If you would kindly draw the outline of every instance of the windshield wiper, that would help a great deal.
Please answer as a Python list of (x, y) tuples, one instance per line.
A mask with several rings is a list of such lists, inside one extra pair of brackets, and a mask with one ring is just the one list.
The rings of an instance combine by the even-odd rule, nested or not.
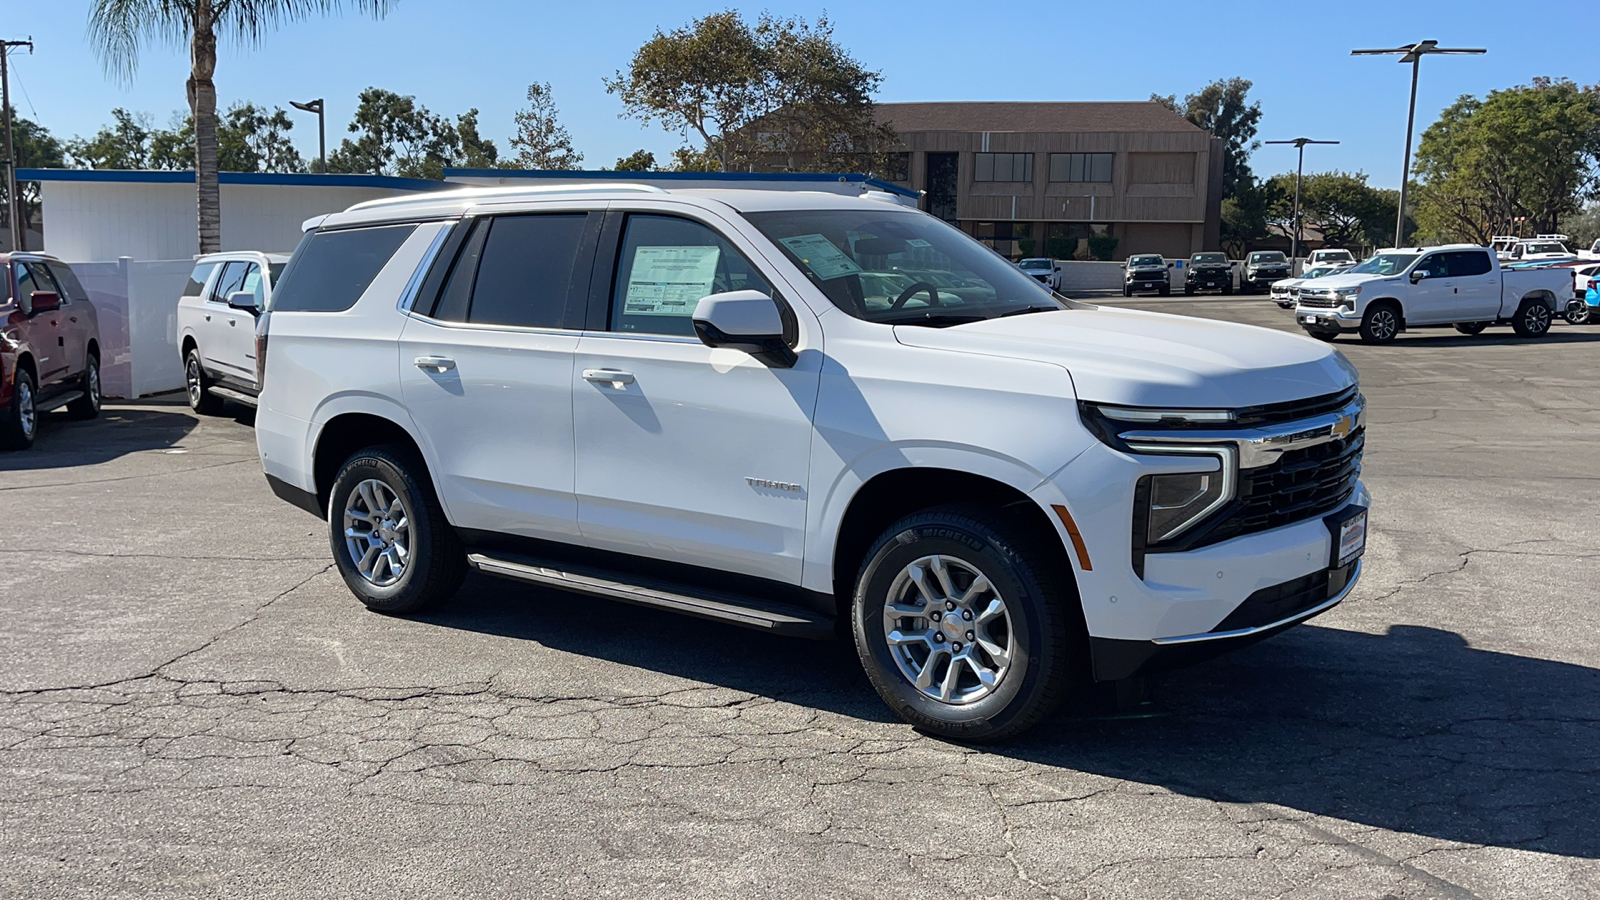
[(899, 319), (878, 319), (882, 324), (899, 325), (910, 325), (938, 327), (984, 321), (992, 317), (972, 314), (931, 314), (914, 317), (907, 317)]
[(1049, 311), (1058, 311), (1064, 309), (1064, 307), (1053, 305), (1029, 305), (1000, 314), (997, 318), (1004, 318), (1036, 312)]

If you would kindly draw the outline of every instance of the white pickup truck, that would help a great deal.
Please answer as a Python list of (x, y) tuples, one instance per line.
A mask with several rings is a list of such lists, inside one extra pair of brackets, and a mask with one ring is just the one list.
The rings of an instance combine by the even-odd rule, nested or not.
[(1572, 290), (1570, 270), (1557, 268), (1503, 270), (1493, 250), (1477, 245), (1458, 244), (1430, 248), (1418, 247), (1382, 251), (1343, 274), (1328, 276), (1300, 288), (1296, 310), (1297, 323), (1311, 336), (1330, 342), (1341, 333), (1358, 332), (1364, 342), (1383, 344), (1393, 340), (1398, 333), (1412, 328), (1453, 326), (1460, 333), (1474, 336), (1492, 324), (1510, 324), (1520, 337), (1543, 336)]
[(200, 256), (178, 303), (177, 331), (190, 407), (199, 414), (220, 413), (224, 398), (254, 407), (259, 393), (255, 331), (257, 317), (270, 308), (272, 289), (288, 260), (288, 255), (241, 251)]

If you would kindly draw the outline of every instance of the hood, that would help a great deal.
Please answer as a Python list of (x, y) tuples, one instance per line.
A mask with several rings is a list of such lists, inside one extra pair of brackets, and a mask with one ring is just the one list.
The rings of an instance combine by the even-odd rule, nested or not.
[(1316, 288), (1340, 289), (1358, 286), (1363, 286), (1376, 282), (1389, 282), (1400, 283), (1406, 280), (1404, 276), (1383, 276), (1372, 274), (1363, 274), (1344, 273), (1328, 275), (1314, 280)]
[(896, 326), (896, 339), (908, 346), (1056, 363), (1069, 371), (1080, 400), (1152, 407), (1232, 408), (1304, 399), (1343, 390), (1356, 382), (1355, 368), (1326, 344), (1304, 336), (1227, 322), (1131, 310), (1091, 307), (995, 319), (945, 328)]
[(1286, 278), (1274, 282), (1269, 286), (1274, 289), (1281, 288), (1286, 289), (1300, 284), (1307, 279), (1293, 278)]

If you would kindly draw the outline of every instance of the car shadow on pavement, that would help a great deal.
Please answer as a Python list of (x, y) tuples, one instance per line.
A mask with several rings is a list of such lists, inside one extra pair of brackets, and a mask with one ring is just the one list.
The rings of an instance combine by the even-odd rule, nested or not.
[(1226, 658), (1154, 680), (1150, 717), (1059, 718), (998, 752), (1041, 763), (1167, 788), (1175, 792), (1225, 803), (1259, 803), (1447, 841), (1515, 848), (1582, 858), (1600, 858), (1600, 833), (1592, 827), (1600, 795), (1600, 669), (1473, 648), (1454, 632), (1398, 624), (1382, 635), (1305, 626)]
[[(1568, 326), (1569, 329), (1583, 328), (1587, 330), (1569, 330), (1553, 329), (1541, 338), (1526, 338), (1518, 336), (1508, 330), (1481, 333), (1475, 336), (1462, 335), (1450, 329), (1420, 329), (1399, 335), (1393, 342), (1393, 346), (1416, 343), (1431, 347), (1467, 347), (1477, 345), (1500, 346), (1525, 345), (1538, 342), (1560, 344), (1600, 342), (1600, 330), (1588, 330), (1588, 326)], [(1354, 345), (1362, 343), (1357, 335), (1347, 334), (1340, 337), (1332, 346)]]
[(0, 471), (13, 471), (69, 468), (104, 463), (134, 452), (168, 449), (180, 443), (197, 425), (196, 419), (181, 401), (170, 409), (152, 408), (141, 400), (139, 408), (109, 405), (103, 406), (99, 417), (89, 420), (78, 420), (61, 411), (41, 415), (35, 444), (31, 450), (0, 452)]
[[(1024, 737), (982, 751), (1161, 788), (1225, 803), (1257, 803), (1385, 829), (1468, 843), (1600, 859), (1600, 834), (1591, 827), (1600, 794), (1600, 669), (1475, 649), (1456, 633), (1399, 624), (1382, 636), (1307, 625), (1213, 662), (1149, 679), (1150, 702), (1117, 709), (1086, 695)], [(533, 641), (560, 650), (875, 722), (894, 721), (863, 676), (849, 640), (822, 642), (785, 638), (620, 603), (571, 595), (474, 575), (447, 607), (422, 619), (438, 625)]]

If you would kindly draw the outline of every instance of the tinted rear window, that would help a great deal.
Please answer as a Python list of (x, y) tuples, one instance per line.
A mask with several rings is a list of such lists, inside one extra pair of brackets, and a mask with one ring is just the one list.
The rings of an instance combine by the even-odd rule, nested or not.
[(468, 321), (475, 323), (554, 328), (562, 326), (587, 218), (586, 214), (500, 217), (494, 220), (487, 238), (472, 294)]
[(274, 311), (340, 312), (352, 307), (417, 225), (408, 224), (315, 233), (305, 236), (284, 271), (282, 281), (275, 287), (273, 305)]
[(88, 300), (87, 293), (75, 273), (67, 264), (58, 262), (49, 262), (47, 266), (56, 279), (58, 284), (67, 295), (65, 299), (69, 302)]
[(197, 265), (189, 277), (182, 294), (183, 297), (198, 297), (202, 295), (205, 283), (217, 266), (217, 263), (203, 263)]

